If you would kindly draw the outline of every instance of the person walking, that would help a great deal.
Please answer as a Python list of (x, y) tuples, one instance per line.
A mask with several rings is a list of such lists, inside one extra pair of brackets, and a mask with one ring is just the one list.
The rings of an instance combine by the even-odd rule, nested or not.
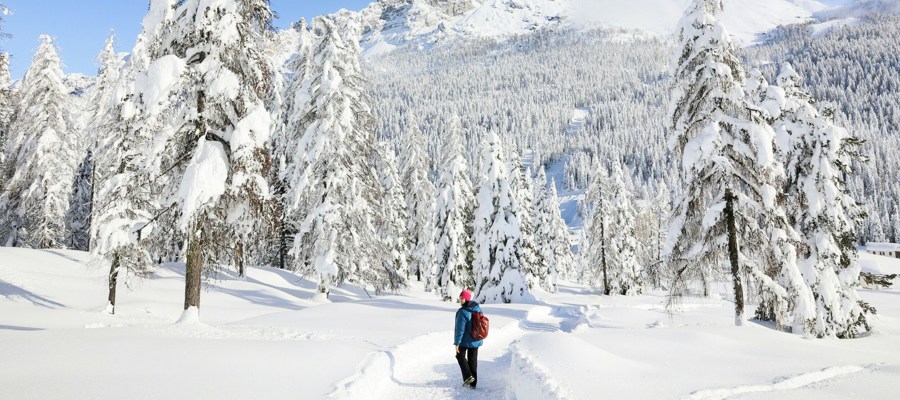
[(475, 389), (477, 383), (477, 366), (478, 348), (483, 345), (483, 340), (475, 340), (472, 336), (472, 312), (482, 312), (480, 307), (477, 302), (472, 301), (472, 293), (467, 290), (463, 290), (460, 294), (458, 300), (460, 307), (456, 312), (455, 321), (455, 329), (454, 344), (456, 352), (456, 358), (459, 364), (463, 379), (463, 386)]

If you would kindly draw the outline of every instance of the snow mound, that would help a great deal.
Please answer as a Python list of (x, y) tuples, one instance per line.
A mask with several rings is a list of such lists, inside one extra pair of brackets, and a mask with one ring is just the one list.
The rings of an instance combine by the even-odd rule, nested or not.
[(622, 374), (650, 376), (653, 368), (636, 361), (621, 357), (596, 347), (574, 335), (558, 332), (551, 333), (538, 333), (526, 336), (512, 346), (512, 358), (508, 382), (508, 392), (514, 399), (580, 399), (595, 398), (598, 393), (628, 393), (627, 389), (614, 379), (598, 379), (598, 377), (614, 377)]
[(735, 396), (749, 393), (770, 392), (795, 389), (843, 376), (856, 373), (864, 370), (864, 368), (859, 366), (852, 365), (827, 368), (822, 370), (798, 375), (770, 384), (746, 386), (699, 391), (686, 398), (689, 400), (722, 400)]
[(200, 324), (199, 313), (199, 309), (193, 305), (184, 311), (181, 316), (176, 323), (176, 325), (196, 325)]

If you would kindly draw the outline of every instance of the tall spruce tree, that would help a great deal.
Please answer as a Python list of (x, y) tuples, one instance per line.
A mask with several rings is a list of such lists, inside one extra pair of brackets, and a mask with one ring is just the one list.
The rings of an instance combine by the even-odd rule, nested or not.
[[(287, 63), (285, 73), (289, 76), (279, 100), (277, 110), (280, 115), (275, 121), (274, 133), (271, 145), (273, 154), (272, 189), (276, 199), (274, 211), (278, 219), (276, 228), (278, 237), (278, 264), (280, 268), (286, 268), (291, 264), (289, 252), (292, 247), (298, 224), (291, 222), (299, 220), (298, 209), (288, 207), (288, 195), (291, 185), (291, 167), (298, 161), (298, 146), (308, 123), (302, 119), (309, 112), (310, 86), (313, 80), (310, 72), (312, 67), (313, 51), (317, 39), (303, 18), (292, 27), (298, 34), (297, 47), (293, 56)], [(277, 71), (277, 76), (281, 76), (281, 71)], [(293, 210), (293, 214), (289, 214), (289, 210)]]
[(475, 276), (475, 297), (480, 303), (501, 302), (508, 303), (529, 298), (528, 287), (522, 265), (523, 246), (517, 206), (510, 184), (510, 178), (503, 157), (503, 147), (497, 134), (490, 131), (485, 139), (482, 152), (481, 173), (482, 179), (476, 198), (476, 207), (473, 225), (475, 255), (473, 265)]
[(95, 264), (108, 268), (108, 312), (115, 314), (118, 284), (122, 276), (127, 283), (130, 276), (145, 277), (151, 272), (152, 262), (147, 239), (154, 231), (155, 224), (153, 212), (157, 212), (156, 185), (151, 175), (152, 157), (146, 150), (152, 142), (153, 121), (147, 121), (144, 100), (137, 78), (146, 74), (150, 61), (148, 51), (157, 44), (159, 31), (167, 20), (172, 17), (174, 0), (157, 0), (152, 2), (143, 22), (144, 28), (138, 37), (127, 63), (123, 68), (118, 80), (111, 86), (110, 97), (96, 99), (103, 108), (98, 108), (96, 128), (97, 143), (94, 173), (95, 181), (95, 197), (94, 218), (90, 228), (92, 245), (91, 252)]
[(403, 162), (401, 176), (403, 187), (407, 188), (405, 201), (408, 218), (406, 225), (406, 239), (407, 250), (410, 255), (410, 272), (415, 274), (418, 281), (425, 280), (426, 291), (431, 291), (435, 284), (432, 274), (435, 256), (435, 202), (436, 190), (434, 185), (428, 177), (429, 165), (428, 156), (425, 149), (425, 137), (419, 129), (415, 118), (410, 117), (407, 121), (407, 128), (405, 144), (402, 150), (402, 158)]
[(382, 268), (380, 262), (387, 251), (376, 231), (377, 208), (380, 204), (380, 185), (369, 164), (374, 154), (374, 121), (366, 101), (365, 84), (359, 61), (358, 28), (350, 21), (343, 21), (350, 32), (340, 32), (341, 22), (328, 17), (319, 17), (314, 22), (315, 31), (321, 39), (316, 45), (310, 71), (311, 81), (308, 110), (303, 117), (305, 124), (295, 125), (288, 119), (288, 126), (303, 126), (304, 132), (297, 143), (293, 161), (288, 163), (286, 174), (290, 183), (287, 193), (287, 214), (296, 218), (290, 221), (297, 231), (292, 250), (293, 269), (316, 276), (319, 294), (326, 297), (333, 287), (349, 280), (373, 284), (379, 290), (389, 288), (396, 281), (389, 276), (392, 272)]
[(660, 182), (657, 186), (656, 194), (652, 200), (652, 204), (649, 205), (653, 220), (652, 227), (652, 238), (648, 247), (648, 262), (644, 271), (645, 280), (646, 284), (654, 288), (663, 289), (667, 289), (668, 284), (671, 279), (671, 270), (663, 256), (663, 251), (671, 210), (669, 189), (665, 182)]
[[(713, 281), (723, 275), (720, 266), (727, 265), (733, 285), (736, 325), (741, 326), (745, 318), (745, 305), (748, 293), (775, 319), (778, 326), (791, 326), (808, 316), (804, 311), (809, 299), (799, 291), (803, 288), (792, 252), (789, 232), (785, 232), (784, 214), (777, 204), (777, 188), (783, 171), (773, 155), (774, 133), (764, 119), (764, 112), (750, 103), (745, 93), (743, 71), (727, 33), (715, 18), (723, 10), (724, 0), (695, 0), (681, 20), (677, 36), (680, 46), (675, 59), (673, 74), (673, 90), (669, 115), (670, 148), (682, 168), (684, 192), (677, 205), (666, 249), (676, 271), (671, 289), (672, 301), (690, 292), (692, 282), (700, 280), (702, 293), (707, 294)], [(789, 279), (788, 289), (775, 279)], [(795, 319), (794, 311), (803, 314)]]
[(631, 191), (627, 188), (623, 179), (623, 174), (620, 166), (616, 164), (613, 168), (609, 190), (600, 195), (607, 197), (603, 202), (609, 209), (609, 216), (608, 227), (615, 227), (605, 231), (608, 237), (605, 241), (608, 245), (607, 280), (609, 287), (605, 288), (604, 292), (626, 295), (641, 294), (643, 285), (641, 266), (638, 261), (638, 255), (641, 250), (640, 245), (634, 236), (635, 220), (635, 213)]
[(605, 167), (600, 166), (596, 168), (580, 206), (584, 225), (580, 247), (580, 263), (581, 275), (578, 280), (589, 285), (602, 287), (605, 295), (613, 293), (609, 290), (612, 277), (609, 267), (609, 244), (608, 239), (609, 235), (611, 215), (610, 216), (611, 207), (607, 203), (604, 195), (609, 189), (609, 178)]
[(786, 188), (789, 221), (794, 225), (803, 242), (800, 248), (801, 270), (815, 300), (815, 319), (810, 321), (805, 331), (817, 337), (835, 336), (843, 338), (851, 338), (871, 329), (866, 316), (873, 309), (860, 299), (856, 291), (859, 281), (860, 267), (855, 244), (856, 239), (855, 230), (864, 218), (864, 213), (849, 194), (846, 185), (846, 177), (850, 171), (859, 140), (832, 122), (833, 111), (819, 112), (811, 96), (802, 89), (800, 77), (790, 64), (784, 64), (777, 79), (777, 84), (784, 96), (772, 96), (779, 105), (774, 125), (781, 133), (787, 173)]
[(536, 212), (534, 205), (534, 191), (531, 170), (523, 168), (521, 158), (517, 152), (512, 152), (511, 158), (510, 183), (511, 189), (517, 205), (517, 213), (520, 225), (522, 246), (520, 258), (522, 262), (521, 268), (528, 280), (529, 288), (533, 288), (537, 286), (543, 286), (549, 279), (549, 269), (544, 267), (545, 263), (541, 258), (535, 242), (535, 231), (534, 220)]
[(380, 203), (377, 208), (378, 212), (377, 224), (378, 236), (382, 241), (386, 253), (380, 258), (389, 280), (389, 287), (396, 288), (405, 286), (410, 272), (409, 267), (410, 258), (406, 241), (406, 225), (409, 219), (403, 193), (404, 188), (399, 175), (396, 155), (391, 145), (386, 142), (380, 142), (376, 145), (375, 160), (375, 171), (381, 183)]
[(100, 65), (96, 82), (90, 93), (90, 100), (85, 111), (92, 118), (82, 135), (82, 144), (87, 149), (78, 152), (83, 156), (77, 169), (72, 188), (72, 196), (66, 218), (67, 234), (67, 243), (70, 248), (86, 251), (90, 251), (90, 226), (93, 218), (95, 174), (95, 155), (101, 139), (102, 125), (106, 123), (107, 114), (112, 98), (112, 94), (120, 74), (121, 62), (114, 49), (115, 36), (111, 33), (96, 60)]
[(469, 177), (468, 166), (463, 151), (464, 134), (458, 117), (454, 116), (451, 120), (440, 153), (443, 157), (438, 170), (438, 176), (435, 225), (436, 229), (435, 267), (433, 275), (441, 297), (447, 301), (451, 300), (451, 283), (459, 287), (474, 287), (474, 279), (469, 261), (472, 256), (473, 248), (472, 239), (468, 232), (474, 205), (474, 197)]
[(266, 144), (270, 135), (271, 121), (264, 104), (269, 92), (270, 65), (263, 52), (264, 31), (270, 29), (272, 15), (267, 0), (225, 0), (212, 3), (193, 0), (175, 2), (174, 18), (165, 21), (159, 46), (152, 53), (147, 76), (157, 84), (147, 87), (144, 96), (157, 98), (169, 108), (163, 110), (157, 102), (148, 102), (149, 117), (171, 121), (170, 125), (159, 132), (156, 142), (165, 144), (161, 157), (159, 174), (165, 183), (166, 201), (174, 205), (178, 228), (186, 234), (186, 276), (184, 309), (199, 307), (203, 269), (221, 263), (231, 262), (239, 271), (243, 271), (245, 247), (269, 201), (269, 190), (266, 178), (270, 161)]
[(24, 78), (20, 90), (21, 99), (16, 108), (16, 120), (10, 125), (5, 152), (7, 156), (2, 171), (4, 187), (0, 197), (0, 243), (10, 246), (37, 248), (58, 248), (66, 246), (65, 215), (68, 208), (75, 165), (73, 142), (67, 121), (67, 92), (62, 81), (63, 76), (60, 61), (53, 41), (49, 36), (43, 35), (31, 65)]
[(556, 283), (558, 279), (575, 279), (573, 254), (571, 249), (569, 229), (562, 217), (554, 178), (549, 183), (542, 165), (536, 177), (534, 190), (535, 206), (535, 217), (534, 221), (536, 245), (542, 261), (546, 279), (542, 282), (542, 286), (546, 291), (556, 292)]

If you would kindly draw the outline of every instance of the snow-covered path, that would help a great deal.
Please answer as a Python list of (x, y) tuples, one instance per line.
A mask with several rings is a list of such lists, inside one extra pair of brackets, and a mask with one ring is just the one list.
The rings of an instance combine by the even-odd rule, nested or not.
[(394, 348), (371, 354), (358, 368), (357, 374), (339, 383), (331, 398), (359, 398), (434, 399), (497, 399), (505, 397), (507, 376), (510, 363), (510, 347), (514, 341), (522, 336), (524, 332), (519, 326), (518, 319), (526, 320), (527, 309), (507, 310), (502, 314), (491, 315), (492, 323), (491, 334), (479, 352), (479, 387), (474, 390), (461, 387), (461, 378), (452, 343), (452, 330), (441, 331), (417, 337)]
[[(390, 398), (440, 399), (588, 399), (600, 392), (639, 399), (678, 398), (687, 400), (748, 399), (848, 398), (822, 396), (822, 391), (847, 394), (860, 393), (866, 398), (887, 399), (900, 389), (900, 383), (890, 383), (900, 376), (900, 359), (892, 353), (858, 351), (857, 345), (897, 348), (900, 342), (892, 333), (896, 326), (893, 318), (882, 320), (882, 332), (862, 341), (813, 340), (774, 331), (769, 327), (753, 323), (740, 329), (731, 326), (731, 304), (716, 299), (699, 299), (683, 305), (681, 312), (671, 315), (666, 311), (663, 298), (657, 295), (635, 296), (599, 296), (590, 289), (575, 285), (563, 285), (558, 294), (544, 294), (540, 304), (518, 305), (486, 305), (495, 328), (479, 355), (480, 386), (475, 390), (463, 388), (450, 343), (451, 330), (421, 335), (393, 348), (372, 355), (358, 367), (358, 372), (340, 383), (330, 396), (337, 399)], [(889, 292), (873, 293), (876, 297), (891, 296)]]
[[(486, 312), (490, 310), (492, 321), (492, 331), (484, 346), (479, 350), (479, 387), (474, 390), (462, 387), (462, 379), (454, 355), (451, 330), (432, 333), (414, 338), (396, 347), (370, 354), (357, 368), (357, 373), (339, 383), (329, 397), (336, 399), (382, 398), (387, 399), (487, 399), (515, 398), (515, 390), (509, 385), (524, 371), (510, 371), (510, 367), (522, 369), (521, 355), (517, 353), (517, 343), (525, 336), (559, 332), (571, 332), (583, 321), (585, 307), (548, 304), (533, 304), (529, 305), (505, 305), (501, 310), (486, 304)], [(529, 370), (531, 366), (526, 365), (524, 369)], [(518, 357), (518, 364), (512, 361)]]

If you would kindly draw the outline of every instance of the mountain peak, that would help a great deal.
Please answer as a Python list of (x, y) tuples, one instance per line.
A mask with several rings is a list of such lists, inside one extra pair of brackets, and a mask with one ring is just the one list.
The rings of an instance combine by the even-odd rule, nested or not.
[[(456, 39), (470, 39), (476, 37), (501, 38), (543, 29), (563, 28), (578, 29), (619, 28), (665, 38), (672, 34), (679, 19), (691, 0), (532, 0), (378, 0), (360, 12), (364, 33), (362, 44), (365, 55), (370, 56), (387, 52), (398, 47), (412, 46), (426, 47), (442, 41)], [(781, 25), (811, 20), (814, 13), (830, 8), (819, 0), (730, 0), (722, 17), (723, 23), (738, 43), (751, 44), (758, 35)]]

